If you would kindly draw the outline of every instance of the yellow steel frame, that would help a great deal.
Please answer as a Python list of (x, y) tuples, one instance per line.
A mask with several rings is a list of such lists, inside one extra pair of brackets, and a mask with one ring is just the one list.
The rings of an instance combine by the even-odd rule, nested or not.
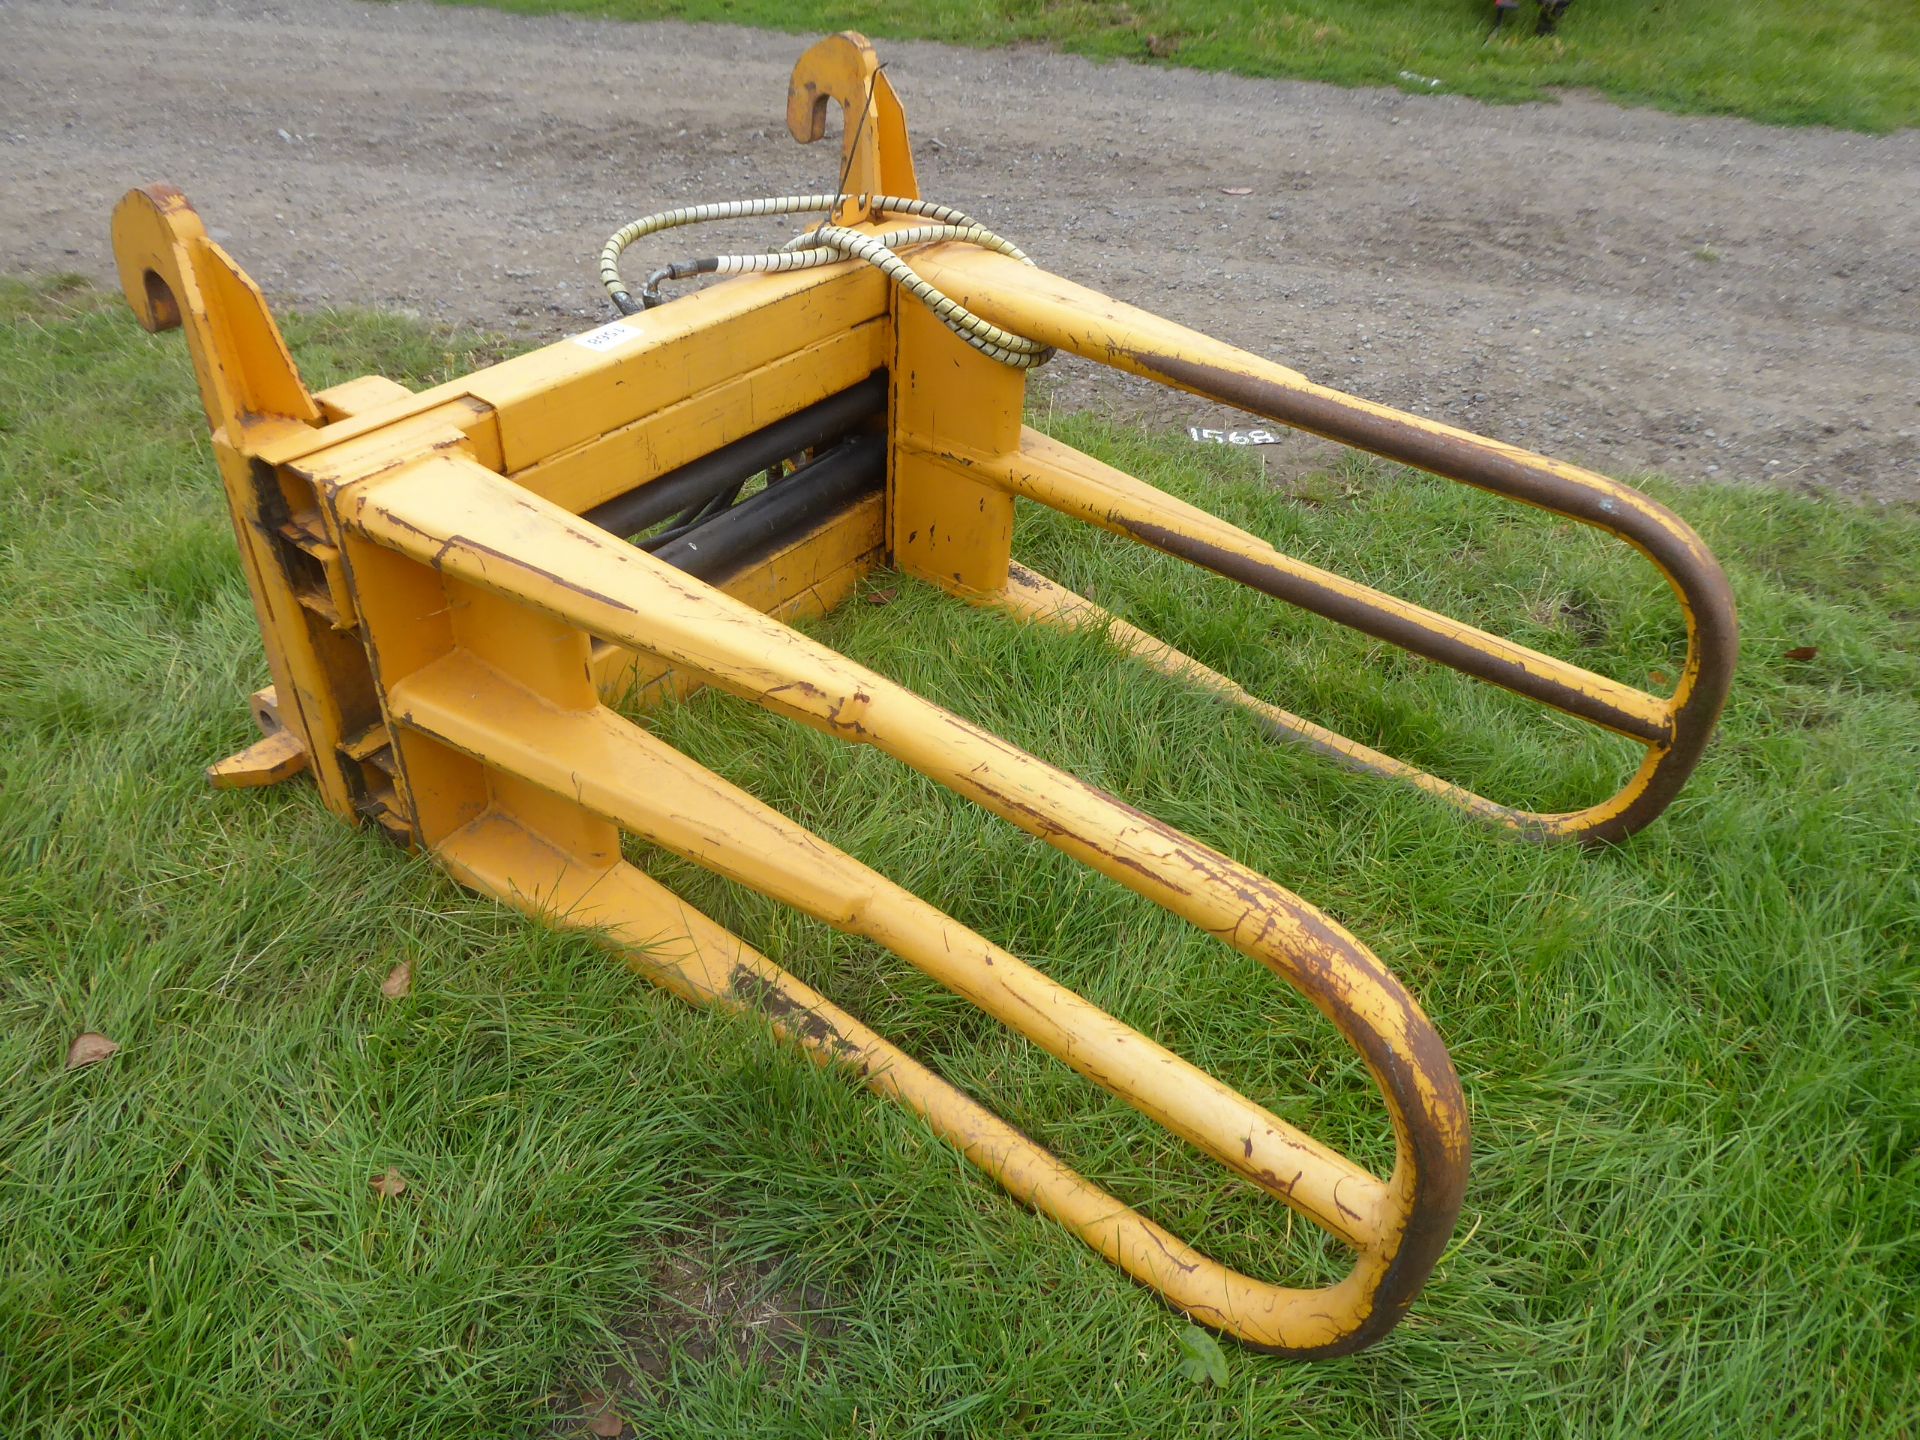
[[(948, 245), (915, 252), (915, 268), (1002, 327), (1555, 510), (1617, 533), (1655, 560), (1679, 592), (1693, 646), (1675, 696), (1659, 700), (1305, 565), (1086, 456), (1022, 428), (1023, 374), (984, 358), (861, 264), (726, 282), (611, 327), (591, 346), (567, 340), (417, 394), (376, 376), (309, 394), (258, 292), (172, 189), (134, 190), (114, 213), (114, 245), (126, 294), (149, 329), (185, 326), (273, 678), (254, 703), (264, 739), (209, 771), (220, 786), (266, 784), (309, 770), (329, 808), (426, 850), (461, 882), (555, 923), (596, 932), (649, 978), (694, 1002), (756, 1012), (817, 1058), (850, 1066), (875, 1090), (913, 1109), (975, 1164), (1193, 1317), (1258, 1347), (1304, 1357), (1344, 1353), (1377, 1340), (1406, 1311), (1453, 1231), (1466, 1175), (1469, 1133), (1460, 1085), (1437, 1032), (1402, 985), (1346, 930), (1272, 881), (863, 668), (782, 622), (828, 610), (878, 564), (1036, 621), (1100, 629), (1148, 663), (1191, 679), (1350, 764), (1402, 777), (1482, 816), (1533, 834), (1612, 839), (1648, 821), (1693, 766), (1725, 692), (1734, 622), (1718, 571), (1685, 524), (1635, 492), (1584, 472), (1313, 386), (1298, 375), (1001, 256)], [(849, 742), (873, 745), (1225, 941), (1301, 991), (1360, 1053), (1384, 1098), (1398, 1146), (1392, 1173), (1379, 1179), (723, 780), (608, 708), (607, 697), (680, 695), (709, 684)], [(1620, 796), (1574, 815), (1534, 816), (1494, 804), (1287, 714), (1010, 558), (1015, 498), (1051, 505), (1637, 739), (1650, 757)], [(1319, 1291), (1278, 1286), (1232, 1272), (1109, 1195), (623, 859), (623, 830), (892, 950), (1347, 1244), (1357, 1257), (1347, 1278)], [(886, 490), (823, 520), (719, 587), (703, 583), (579, 518), (581, 513), (879, 372), (888, 373)], [(850, 197), (840, 219), (874, 225), (864, 193), (917, 194), (901, 107), (863, 39), (843, 34), (817, 44), (796, 67), (788, 114), (796, 139), (816, 139), (827, 102), (845, 106)]]

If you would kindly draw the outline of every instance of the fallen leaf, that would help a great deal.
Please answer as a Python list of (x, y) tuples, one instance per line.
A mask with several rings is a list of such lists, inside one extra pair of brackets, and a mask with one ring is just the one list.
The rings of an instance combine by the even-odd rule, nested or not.
[(1664, 670), (1654, 669), (1649, 672), (1650, 682), (1656, 685), (1666, 685), (1671, 683), (1671, 678)]
[(95, 1064), (112, 1056), (119, 1048), (118, 1043), (98, 1032), (83, 1032), (74, 1039), (67, 1054), (66, 1066), (69, 1070)]
[(1250, 196), (1253, 192), (1252, 187), (1228, 187), (1222, 189), (1220, 193), (1231, 196)]
[(370, 1181), (371, 1187), (376, 1195), (382, 1198), (395, 1198), (407, 1190), (408, 1180), (395, 1168), (390, 1166), (383, 1174), (374, 1176)]
[(1793, 661), (1810, 661), (1818, 656), (1818, 648), (1814, 646), (1801, 646), (1784, 651), (1784, 658)]
[(891, 588), (874, 590), (865, 596), (865, 603), (876, 606), (883, 606), (889, 604), (896, 598), (897, 589)]
[(625, 1421), (615, 1408), (612, 1397), (591, 1391), (582, 1396), (582, 1406), (589, 1416), (589, 1432), (606, 1440), (614, 1440), (625, 1432)]
[(410, 994), (412, 981), (411, 961), (403, 960), (393, 968), (381, 985), (381, 992), (389, 1001), (404, 998)]
[(1217, 1340), (1208, 1332), (1196, 1325), (1190, 1324), (1175, 1337), (1182, 1353), (1178, 1368), (1182, 1375), (1195, 1383), (1209, 1383), (1215, 1386), (1224, 1386), (1229, 1378), (1226, 1358)]

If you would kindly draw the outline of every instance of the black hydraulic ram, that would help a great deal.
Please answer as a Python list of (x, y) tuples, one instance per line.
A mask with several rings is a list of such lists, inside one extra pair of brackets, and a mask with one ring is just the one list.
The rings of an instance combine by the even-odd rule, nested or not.
[(817, 527), (866, 495), (879, 492), (885, 481), (887, 438), (879, 433), (858, 434), (817, 455), (809, 464), (750, 498), (649, 549), (658, 558), (702, 580), (718, 584)]
[(750, 477), (802, 452), (836, 442), (884, 417), (887, 400), (887, 374), (880, 370), (863, 381), (584, 512), (582, 519), (622, 537), (631, 537), (679, 514), (692, 518), (703, 507), (742, 485)]

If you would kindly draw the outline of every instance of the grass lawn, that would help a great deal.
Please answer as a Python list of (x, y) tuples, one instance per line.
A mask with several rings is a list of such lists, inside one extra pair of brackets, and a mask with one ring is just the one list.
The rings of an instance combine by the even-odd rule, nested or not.
[[(140, 333), (117, 299), (47, 283), (0, 287), (0, 1432), (13, 1437), (578, 1434), (582, 1391), (602, 1391), (638, 1434), (669, 1436), (1912, 1436), (1920, 1413), (1920, 794), (1920, 518), (1752, 490), (1651, 488), (1677, 502), (1727, 561), (1742, 609), (1746, 651), (1722, 733), (1682, 801), (1624, 849), (1592, 855), (1509, 842), (1422, 798), (1261, 740), (1252, 724), (1075, 636), (1019, 627), (890, 577), (891, 605), (854, 604), (817, 628), (830, 643), (1262, 869), (1345, 920), (1407, 980), (1449, 1040), (1473, 1110), (1476, 1161), (1457, 1238), (1409, 1320), (1372, 1352), (1307, 1368), (1229, 1349), (1222, 1387), (1181, 1373), (1182, 1321), (1053, 1225), (1021, 1210), (907, 1116), (772, 1042), (754, 1020), (696, 1012), (650, 989), (586, 941), (545, 932), (326, 814), (309, 786), (213, 794), (199, 769), (250, 738), (242, 697), (266, 678), (181, 338)], [(649, 722), (710, 765), (1367, 1164), (1384, 1164), (1390, 1143), (1365, 1077), (1317, 1015), (1248, 962), (884, 758), (706, 695)], [(1636, 682), (1676, 665), (1677, 621), (1643, 567), (1616, 547), (1435, 481), (1369, 464), (1263, 485), (1256, 457), (1068, 418), (1058, 432), (1297, 550)], [(1614, 743), (1083, 527), (1025, 516), (1023, 556), (1284, 703), (1508, 798), (1555, 806), (1602, 793), (1624, 771)], [(1335, 1258), (1304, 1227), (896, 961), (671, 860), (648, 856), (656, 874), (1115, 1190), (1225, 1260), (1275, 1278), (1325, 1276)], [(423, 382), (470, 366), (475, 349), (382, 317), (322, 314), (289, 326), (312, 384), (375, 370)], [(101, 1064), (65, 1069), (69, 1041), (92, 1029), (121, 1047)], [(399, 962), (412, 963), (411, 994), (382, 994)]]
[(620, 18), (724, 22), (815, 35), (853, 27), (872, 37), (931, 39), (976, 46), (1034, 43), (1105, 58), (1472, 96), (1503, 101), (1542, 99), (1553, 87), (1589, 87), (1620, 101), (1679, 111), (1738, 115), (1762, 121), (1884, 131), (1920, 124), (1920, 4), (1897, 0), (1575, 0), (1554, 36), (1534, 35), (1535, 6), (1528, 3), (1490, 40), (1491, 0), (996, 0), (929, 0), (921, 5), (892, 0), (449, 0), (529, 13), (569, 12)]

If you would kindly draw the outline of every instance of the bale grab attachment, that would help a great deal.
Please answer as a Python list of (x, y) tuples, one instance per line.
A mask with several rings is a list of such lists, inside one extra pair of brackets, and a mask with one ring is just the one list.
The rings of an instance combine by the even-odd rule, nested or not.
[[(1124, 651), (1256, 713), (1270, 730), (1535, 839), (1618, 840), (1654, 819), (1696, 764), (1726, 694), (1735, 646), (1732, 607), (1718, 568), (1685, 523), (1637, 492), (1588, 472), (1351, 397), (1043, 271), (967, 218), (920, 201), (901, 107), (865, 40), (847, 33), (817, 43), (795, 68), (787, 115), (797, 140), (819, 140), (830, 101), (845, 110), (841, 184), (818, 202), (828, 222), (770, 257), (669, 267), (642, 289), (708, 270), (745, 272), (667, 305), (636, 305), (619, 279), (620, 234), (610, 244), (611, 287), (628, 317), (418, 394), (376, 376), (310, 394), (257, 290), (169, 187), (131, 191), (114, 213), (113, 238), (124, 290), (148, 329), (185, 327), (274, 682), (253, 700), (263, 739), (208, 772), (220, 787), (270, 784), (306, 771), (333, 812), (428, 852), (462, 884), (616, 947), (647, 978), (696, 1003), (757, 1013), (793, 1042), (916, 1112), (971, 1161), (1191, 1317), (1260, 1349), (1307, 1358), (1347, 1353), (1378, 1340), (1405, 1313), (1452, 1235), (1467, 1172), (1468, 1128), (1460, 1082), (1434, 1027), (1399, 982), (1345, 929), (1274, 882), (851, 661), (785, 623), (828, 611), (879, 565), (1034, 622), (1102, 631)], [(658, 705), (707, 684), (850, 743), (872, 745), (1235, 947), (1302, 992), (1361, 1055), (1385, 1102), (1397, 1145), (1392, 1173), (1379, 1179), (652, 736), (606, 702)], [(1601, 528), (1639, 548), (1672, 583), (1688, 627), (1689, 657), (1673, 696), (1657, 698), (1292, 559), (1220, 520), (1021, 425), (1025, 369), (1054, 349), (1077, 354)], [(1619, 794), (1575, 813), (1537, 814), (1495, 803), (1281, 710), (1010, 557), (1015, 499), (1044, 504), (1640, 742), (1647, 758)], [(1323, 1289), (1291, 1289), (1227, 1270), (1088, 1180), (623, 859), (622, 834), (671, 851), (902, 957), (1343, 1242), (1356, 1256), (1347, 1277)]]

